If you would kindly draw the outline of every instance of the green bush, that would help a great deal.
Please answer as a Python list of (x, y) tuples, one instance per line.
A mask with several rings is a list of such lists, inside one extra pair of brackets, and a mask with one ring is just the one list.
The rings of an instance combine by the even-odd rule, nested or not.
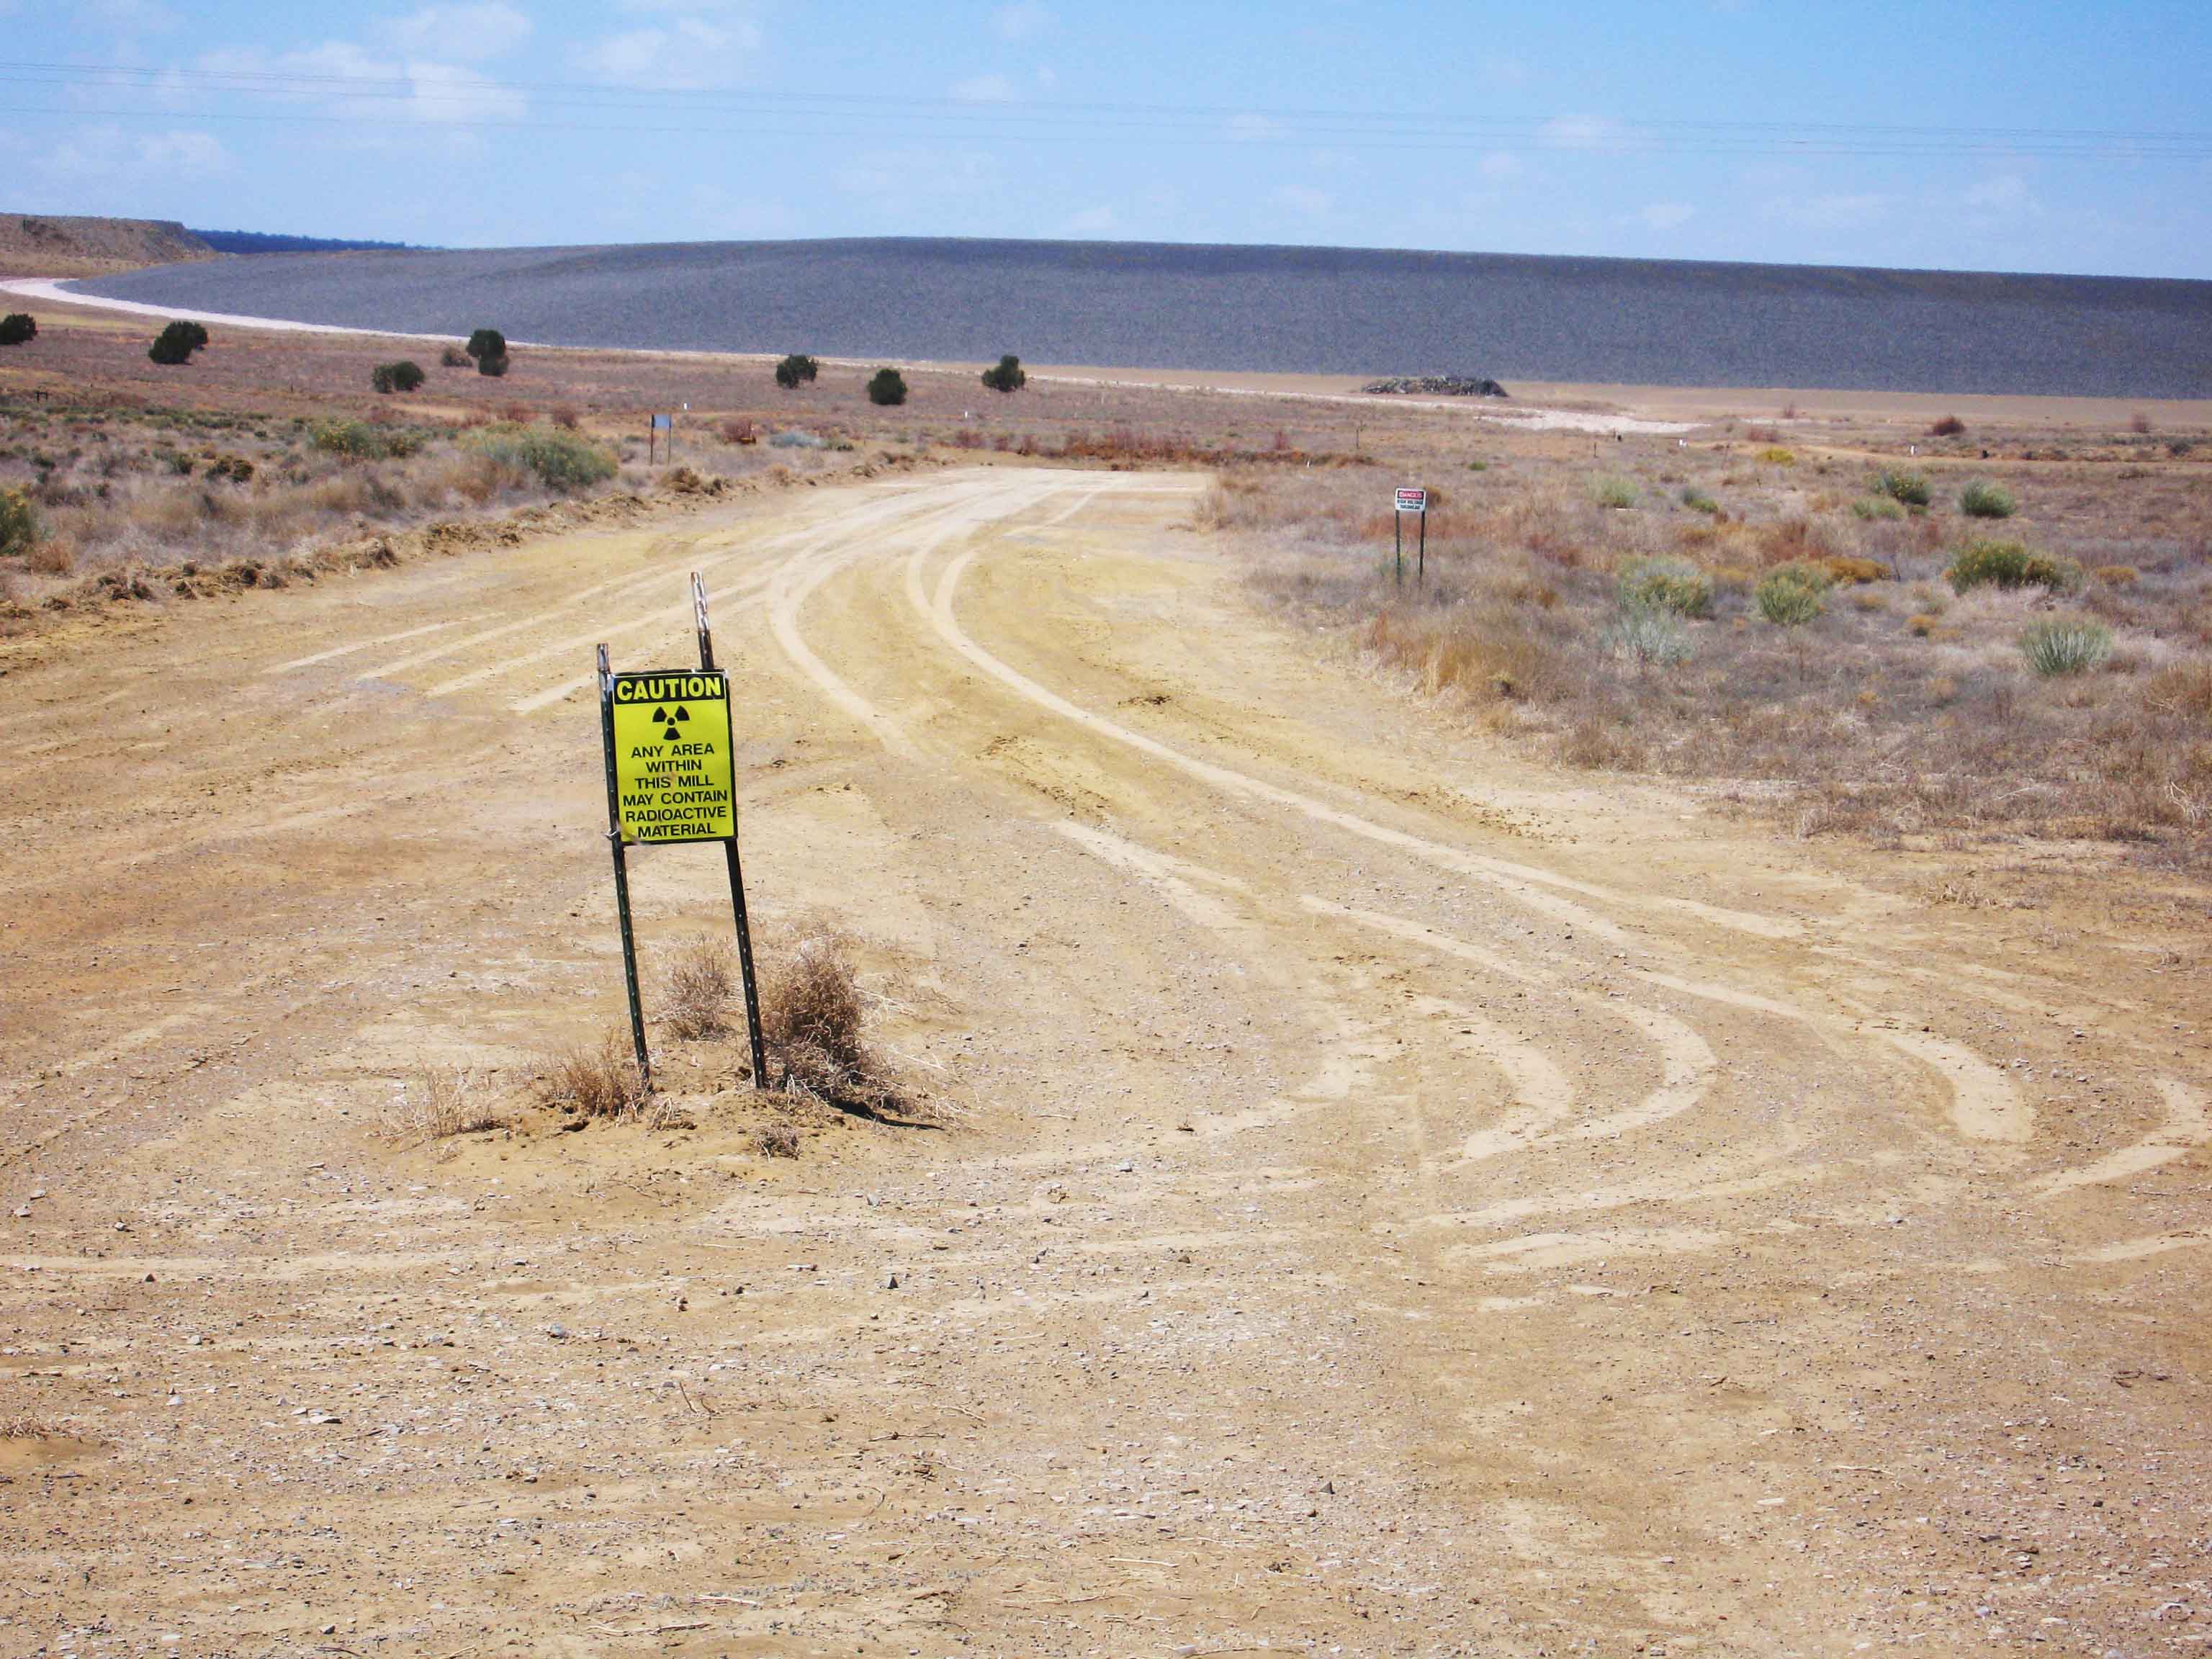
[(605, 482), (617, 472), (617, 459), (608, 450), (578, 434), (562, 430), (509, 426), (483, 428), (468, 435), (470, 446), (496, 461), (532, 474), (545, 487), (562, 493)]
[(374, 460), (402, 458), (414, 454), (424, 446), (425, 435), (417, 429), (378, 424), (359, 420), (336, 420), (311, 423), (308, 436), (314, 448), (349, 460)]
[(1886, 495), (1856, 499), (1852, 503), (1852, 511), (1859, 519), (1872, 520), (1892, 520), (1903, 519), (1905, 515), (1905, 507), (1896, 500)]
[(1626, 608), (1658, 608), (1685, 617), (1703, 617), (1711, 615), (1713, 595), (1711, 579), (1690, 561), (1674, 557), (1636, 557), (1626, 560), (1620, 568), (1617, 590), (1620, 605)]
[(1717, 516), (1721, 510), (1719, 504), (1713, 496), (1696, 486), (1686, 486), (1681, 491), (1679, 498), (1684, 506), (1694, 511), (1711, 516)]
[(0, 489), (0, 556), (27, 554), (40, 539), (41, 526), (36, 508), (24, 490), (19, 489)]
[(1945, 574), (1956, 592), (1962, 594), (1978, 586), (1992, 586), (2008, 590), (2030, 586), (2041, 586), (2052, 592), (2075, 592), (2083, 585), (2081, 566), (2070, 558), (2033, 552), (2018, 542), (1978, 541), (1959, 552)]
[(908, 397), (908, 386), (900, 373), (893, 368), (880, 368), (867, 384), (866, 391), (871, 402), (879, 406), (894, 406), (902, 404)]
[(167, 324), (149, 349), (149, 356), (155, 363), (166, 366), (187, 364), (194, 352), (208, 344), (209, 337), (204, 327), (198, 322), (174, 320)]
[(1753, 599), (1761, 615), (1771, 623), (1784, 628), (1797, 628), (1815, 620), (1826, 611), (1825, 595), (1832, 580), (1826, 570), (1818, 564), (1801, 562), (1782, 565), (1769, 572), (1759, 583)]
[(776, 364), (774, 377), (778, 386), (787, 390), (795, 389), (802, 384), (810, 384), (817, 380), (819, 367), (817, 360), (811, 355), (795, 353), (787, 355)]
[(0, 319), (0, 345), (12, 346), (27, 343), (35, 337), (37, 331), (35, 320), (28, 313), (15, 313)]
[(1968, 483), (1961, 492), (1960, 501), (1960, 511), (1968, 517), (1996, 520), (2009, 518), (2017, 511), (2016, 501), (2011, 493), (2000, 485), (1984, 480), (1975, 480)]
[(378, 393), (410, 392), (418, 388), (425, 380), (424, 371), (410, 360), (376, 366), (372, 372), (372, 386)]
[(1005, 354), (995, 367), (983, 371), (981, 376), (981, 384), (989, 389), (1009, 394), (1018, 391), (1025, 385), (1026, 376), (1018, 356)]
[(1610, 509), (1625, 509), (1633, 506), (1638, 497), (1638, 491), (1633, 482), (1615, 475), (1598, 475), (1590, 479), (1589, 489), (1592, 500), (1600, 507)]
[(507, 354), (507, 343), (501, 331), (492, 328), (477, 328), (472, 331), (464, 349), (466, 356), (480, 362), (486, 357), (505, 357)]
[(2100, 665), (2111, 655), (2113, 641), (2111, 629), (2093, 619), (2078, 616), (2049, 616), (2037, 618), (2021, 636), (2020, 646), (2029, 667), (2041, 677), (2079, 674)]
[(1693, 649), (1688, 631), (1675, 611), (1662, 605), (1624, 601), (1601, 635), (1601, 644), (1608, 653), (1639, 671), (1646, 665), (1668, 667), (1689, 659)]
[(493, 377), (502, 377), (508, 372), (510, 359), (505, 352), (494, 355), (488, 354), (477, 358), (477, 365), (480, 375)]
[(1878, 476), (1875, 487), (1876, 495), (1887, 496), (1907, 506), (1927, 507), (1932, 499), (1932, 491), (1926, 476), (1917, 473), (1886, 471)]

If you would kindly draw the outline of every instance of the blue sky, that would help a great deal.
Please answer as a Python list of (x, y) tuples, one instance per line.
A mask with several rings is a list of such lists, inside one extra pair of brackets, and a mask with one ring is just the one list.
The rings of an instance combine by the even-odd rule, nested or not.
[(194, 225), (464, 246), (872, 234), (998, 235), (1289, 243), (2212, 276), (2212, 6), (2198, 3), (1782, 4), (1754, 0), (1533, 5), (1113, 3), (823, 4), (792, 0), (448, 0), (340, 8), (238, 0), (0, 0), (0, 157), (11, 210), (175, 217)]

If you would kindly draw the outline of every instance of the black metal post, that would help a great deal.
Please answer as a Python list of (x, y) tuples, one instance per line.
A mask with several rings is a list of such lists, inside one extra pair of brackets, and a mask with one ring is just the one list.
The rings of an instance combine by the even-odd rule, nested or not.
[(626, 848), (622, 836), (612, 718), (612, 687), (607, 648), (602, 643), (596, 647), (609, 817), (608, 836), (612, 856), (626, 989), (634, 1050), (641, 1083), (649, 1094), (653, 1085), (642, 1012), (626, 866)]
[(1394, 507), (1394, 584), (1402, 586), (1402, 514)]
[[(763, 1026), (759, 1009), (756, 974), (738, 839), (734, 833), (725, 842), (727, 872), (731, 890), (754, 1084), (757, 1090), (769, 1087)], [(690, 579), (701, 668), (713, 671), (714, 665), (703, 580), (696, 572)], [(733, 741), (732, 759), (733, 796), (735, 759)]]
[(1419, 544), (1417, 555), (1417, 586), (1425, 583), (1425, 526), (1426, 510), (1425, 506), (1419, 514)]

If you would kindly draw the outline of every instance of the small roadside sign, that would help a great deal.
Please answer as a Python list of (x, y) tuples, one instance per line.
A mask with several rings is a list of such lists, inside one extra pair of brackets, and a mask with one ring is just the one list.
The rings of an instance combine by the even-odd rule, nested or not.
[(1400, 488), (1395, 490), (1395, 510), (1400, 513), (1426, 513), (1428, 491), (1424, 488)]
[(716, 671), (676, 671), (615, 675), (611, 685), (611, 741), (621, 838), (629, 844), (657, 844), (727, 839), (736, 836), (733, 749), (727, 677)]
[(651, 425), (653, 429), (659, 430), (672, 429), (672, 416), (663, 413), (655, 413), (651, 416)]

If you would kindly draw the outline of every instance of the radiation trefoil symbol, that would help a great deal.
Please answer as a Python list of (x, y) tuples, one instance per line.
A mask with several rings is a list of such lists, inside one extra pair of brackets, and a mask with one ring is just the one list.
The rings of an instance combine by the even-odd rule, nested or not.
[(674, 743), (680, 736), (679, 723), (689, 723), (688, 708), (678, 703), (672, 712), (665, 707), (656, 707), (652, 716), (654, 722), (661, 726), (664, 742)]

